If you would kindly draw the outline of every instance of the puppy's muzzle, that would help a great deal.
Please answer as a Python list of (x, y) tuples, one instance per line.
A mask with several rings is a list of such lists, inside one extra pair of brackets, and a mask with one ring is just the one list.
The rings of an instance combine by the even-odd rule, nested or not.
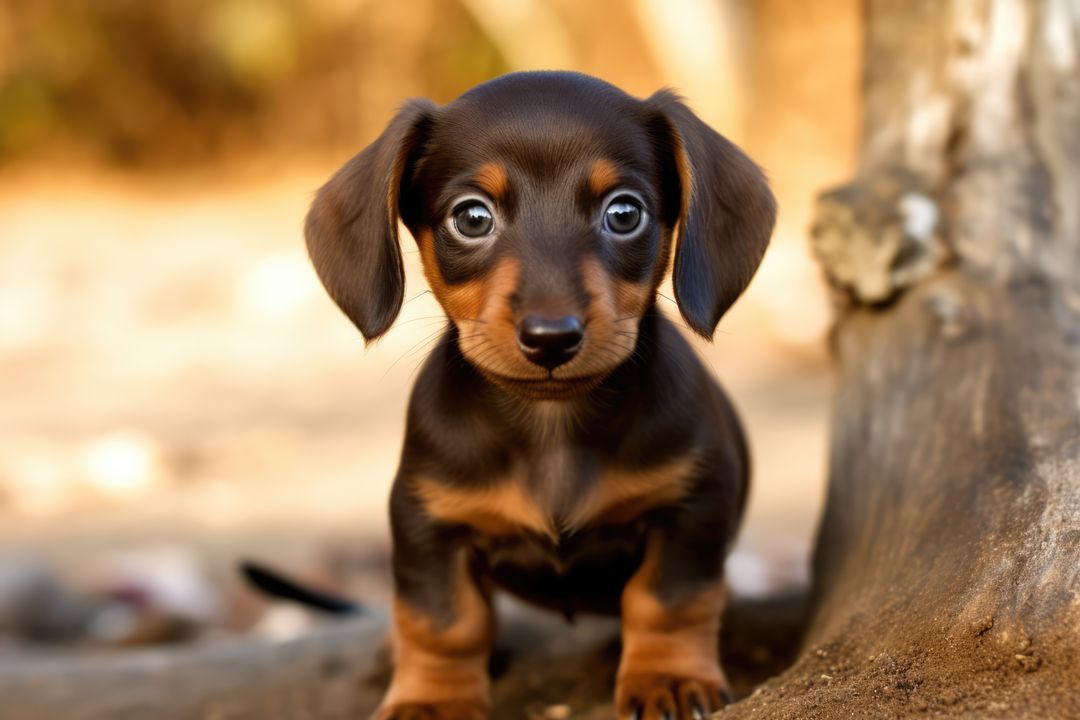
[(522, 353), (530, 362), (549, 369), (553, 369), (570, 361), (580, 349), (584, 338), (584, 332), (580, 319), (573, 315), (558, 317), (552, 317), (537, 315), (528, 315), (518, 323), (516, 332), (518, 345)]

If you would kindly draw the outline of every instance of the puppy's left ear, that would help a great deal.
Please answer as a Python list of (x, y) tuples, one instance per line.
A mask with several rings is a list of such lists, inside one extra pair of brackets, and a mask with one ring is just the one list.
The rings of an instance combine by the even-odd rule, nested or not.
[(721, 317), (749, 284), (767, 247), (775, 222), (776, 204), (762, 171), (736, 146), (704, 123), (671, 91), (662, 90), (645, 101), (653, 113), (650, 122), (663, 168), (665, 192), (669, 198), (668, 221), (678, 221), (679, 230), (673, 272), (673, 284), (677, 303), (685, 320), (693, 330), (707, 339), (711, 338)]
[(411, 181), (411, 175), (433, 120), (435, 105), (427, 100), (414, 100), (406, 104), (374, 142), (350, 160), (319, 190), (306, 218), (305, 235), (309, 254), (323, 284), (332, 298), (362, 333), (367, 342), (384, 334), (396, 317), (402, 304), (405, 279), (397, 229), (404, 193)]

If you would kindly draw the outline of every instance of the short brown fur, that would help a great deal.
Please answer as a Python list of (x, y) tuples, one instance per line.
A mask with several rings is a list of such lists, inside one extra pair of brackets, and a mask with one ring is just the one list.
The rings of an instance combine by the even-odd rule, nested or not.
[(549, 508), (544, 508), (529, 491), (521, 478), (512, 476), (480, 488), (452, 488), (441, 482), (422, 476), (413, 477), (411, 483), (425, 510), (434, 518), (444, 523), (466, 525), (486, 535), (505, 536), (528, 530), (555, 540), (561, 532), (570, 532), (591, 526), (628, 521), (651, 508), (677, 501), (684, 496), (697, 463), (696, 455), (688, 455), (645, 470), (613, 469), (602, 474), (596, 486), (578, 504), (575, 510), (561, 522)]
[(642, 470), (612, 469), (602, 474), (600, 482), (579, 506), (578, 510), (570, 516), (568, 525), (571, 529), (597, 524), (627, 522), (652, 508), (670, 504), (683, 498), (688, 491), (689, 481), (696, 469), (697, 458), (693, 453), (664, 463), (658, 466)]
[(485, 711), (488, 705), (489, 681), (487, 673), (487, 664), (493, 629), (493, 619), (489, 598), (476, 587), (469, 576), (465, 552), (459, 552), (454, 561), (454, 616), (447, 625), (441, 626), (423, 613), (415, 610), (399, 598), (394, 605), (393, 647), (395, 671), (392, 683), (382, 704), (386, 708), (437, 701), (473, 704)]
[(623, 651), (617, 678), (617, 697), (621, 694), (619, 686), (642, 676), (666, 676), (688, 678), (710, 687), (721, 688), (727, 693), (728, 686), (718, 660), (718, 642), (721, 616), (726, 596), (725, 584), (719, 580), (698, 589), (694, 595), (673, 604), (666, 603), (657, 597), (654, 588), (659, 580), (662, 540), (656, 535), (650, 539), (644, 562), (623, 591), (622, 604)]
[(605, 158), (601, 158), (594, 161), (590, 171), (588, 180), (590, 189), (595, 196), (601, 197), (616, 187), (620, 182), (620, 175), (615, 165), (609, 160)]
[(477, 170), (473, 178), (474, 183), (490, 196), (493, 200), (499, 201), (505, 198), (509, 188), (509, 180), (507, 172), (504, 166), (497, 162), (492, 161), (484, 164)]
[(416, 491), (426, 511), (434, 518), (445, 523), (466, 525), (488, 535), (509, 535), (526, 530), (553, 537), (554, 529), (549, 517), (544, 513), (519, 482), (512, 479), (501, 480), (490, 486), (476, 489), (450, 488), (443, 483), (419, 476), (414, 480)]
[(434, 238), (430, 230), (422, 231), (418, 239), (423, 270), (434, 295), (444, 309), (450, 319), (454, 321), (461, 321), (478, 317), (485, 303), (486, 282), (482, 279), (451, 286), (446, 282), (439, 271), (435, 253)]

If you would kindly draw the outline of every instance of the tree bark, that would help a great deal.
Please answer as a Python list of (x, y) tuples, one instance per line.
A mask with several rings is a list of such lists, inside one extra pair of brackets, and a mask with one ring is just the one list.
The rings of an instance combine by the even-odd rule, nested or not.
[(837, 372), (828, 498), (816, 548), (813, 610), (801, 656), (789, 670), (728, 711), (731, 718), (938, 717), (1080, 718), (1080, 4), (1072, 0), (867, 0), (864, 139), (858, 175), (852, 183), (823, 194), (812, 233), (815, 251), (836, 294), (838, 314), (832, 337)]

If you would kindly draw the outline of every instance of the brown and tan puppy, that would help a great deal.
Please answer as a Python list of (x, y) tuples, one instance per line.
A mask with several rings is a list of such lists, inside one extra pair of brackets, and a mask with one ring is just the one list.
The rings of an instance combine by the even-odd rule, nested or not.
[(369, 341), (387, 332), (402, 305), (404, 278), (397, 226), (402, 219), (418, 245), (427, 279), (449, 320), (443, 339), (425, 363), (412, 395), (402, 456), (390, 503), (393, 534), (395, 674), (377, 718), (484, 718), (489, 708), (487, 664), (495, 626), (490, 595), (499, 588), (558, 611), (620, 614), (623, 645), (615, 695), (619, 717), (697, 719), (722, 706), (728, 691), (718, 659), (718, 631), (724, 599), (723, 565), (744, 505), (748, 479), (747, 453), (738, 421), (723, 393), (675, 327), (655, 307), (657, 291), (674, 254), (673, 281), (678, 308), (689, 327), (706, 338), (748, 284), (766, 248), (774, 224), (775, 203), (761, 172), (738, 148), (704, 124), (669, 91), (638, 100), (599, 80), (570, 72), (510, 74), (477, 87), (442, 108), (421, 100), (406, 104), (379, 138), (349, 162), (320, 190), (307, 219), (306, 238), (314, 264), (330, 295)]

